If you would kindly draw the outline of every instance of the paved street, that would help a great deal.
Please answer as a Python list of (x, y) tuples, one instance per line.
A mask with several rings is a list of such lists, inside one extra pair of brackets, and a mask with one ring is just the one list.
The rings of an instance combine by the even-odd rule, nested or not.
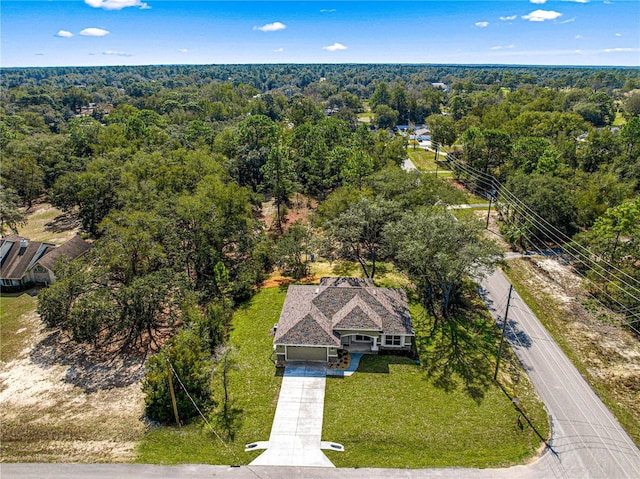
[[(562, 351), (518, 294), (514, 290), (508, 322), (507, 338), (523, 365), (545, 405), (551, 421), (552, 428), (551, 451), (547, 451), (541, 459), (531, 467), (545, 477), (590, 478), (640, 478), (640, 452), (631, 439)], [(492, 311), (501, 325), (509, 285), (508, 280), (499, 270), (483, 281), (485, 299), (491, 309), (496, 305), (501, 305), (498, 311)]]
[[(0, 464), (0, 475), (4, 478), (38, 479), (131, 478), (152, 479), (213, 477), (235, 479), (273, 479), (278, 478), (323, 479), (346, 479), (355, 478), (378, 479), (401, 478), (410, 479), (445, 478), (502, 478), (539, 479), (543, 478), (596, 479), (640, 478), (640, 451), (557, 345), (518, 294), (514, 292), (508, 322), (507, 337), (544, 402), (552, 423), (551, 447), (533, 464), (501, 469), (465, 469), (457, 468), (410, 470), (402, 469), (346, 469), (268, 466), (247, 466), (239, 467), (194, 465), (176, 466), (124, 465), (103, 464), (91, 465), (49, 464)], [(509, 284), (502, 273), (497, 271), (484, 281), (482, 293), (501, 325)]]

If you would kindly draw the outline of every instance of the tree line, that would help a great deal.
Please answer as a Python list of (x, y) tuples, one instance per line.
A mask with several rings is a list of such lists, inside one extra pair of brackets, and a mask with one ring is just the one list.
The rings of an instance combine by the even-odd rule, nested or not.
[[(76, 213), (94, 248), (87, 258), (57, 268), (57, 281), (39, 295), (39, 311), (46, 324), (67, 329), (74, 339), (105, 349), (163, 351), (151, 361), (148, 379), (148, 412), (162, 422), (169, 419), (164, 358), (170, 358), (180, 371), (197, 369), (192, 386), (210, 404), (206, 362), (220, 356), (233, 308), (250, 297), (274, 266), (297, 279), (306, 276), (310, 250), (330, 259), (344, 258), (359, 263), (364, 275), (376, 280), (381, 262), (391, 261), (412, 280), (421, 303), (439, 325), (460, 326), (458, 312), (472, 291), (467, 281), (490, 268), (501, 258), (496, 246), (482, 238), (481, 227), (472, 219), (456, 218), (443, 205), (466, 202), (462, 192), (434, 175), (404, 172), (398, 167), (406, 157), (407, 138), (392, 131), (396, 123), (427, 124), (435, 147), (453, 149), (467, 165), (504, 183), (522, 202), (569, 237), (585, 245), (633, 278), (638, 278), (637, 203), (640, 174), (640, 99), (637, 69), (603, 69), (366, 65), (191, 66), (3, 69), (0, 118), (2, 231), (16, 230), (33, 202), (45, 197), (56, 206)], [(521, 248), (553, 240), (516, 212), (505, 214), (502, 228), (508, 240)], [(286, 222), (294, 193), (318, 207), (310, 224)], [(272, 198), (276, 209), (273, 229), (266, 231), (262, 218), (262, 201)], [(487, 192), (474, 176), (459, 177), (470, 189)], [(447, 90), (431, 83), (447, 83)], [(360, 121), (364, 113), (372, 122)]]

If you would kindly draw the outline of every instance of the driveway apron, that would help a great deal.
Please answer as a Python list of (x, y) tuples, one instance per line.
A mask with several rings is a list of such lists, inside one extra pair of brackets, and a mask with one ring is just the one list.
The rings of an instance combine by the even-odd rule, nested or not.
[(323, 364), (307, 362), (289, 362), (286, 366), (271, 432), (266, 450), (250, 464), (253, 465), (331, 467), (335, 467), (320, 449), (322, 429), (326, 375), (326, 368)]

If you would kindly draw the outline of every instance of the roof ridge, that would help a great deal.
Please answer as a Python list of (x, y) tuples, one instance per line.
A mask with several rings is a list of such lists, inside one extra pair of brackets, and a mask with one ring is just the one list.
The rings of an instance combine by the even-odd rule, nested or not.
[(382, 319), (376, 311), (361, 298), (359, 294), (355, 294), (342, 308), (336, 312), (331, 320), (333, 327), (335, 327), (350, 313), (354, 311), (355, 307), (359, 307), (375, 325), (382, 329)]

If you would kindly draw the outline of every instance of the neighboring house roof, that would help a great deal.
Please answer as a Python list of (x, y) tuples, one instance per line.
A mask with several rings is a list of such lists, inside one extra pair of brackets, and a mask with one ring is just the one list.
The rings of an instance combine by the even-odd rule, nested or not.
[(37, 262), (37, 263), (46, 268), (53, 271), (56, 260), (62, 255), (66, 256), (71, 260), (75, 259), (84, 254), (91, 248), (91, 244), (83, 240), (80, 236), (76, 235), (60, 246), (46, 252)]
[(9, 235), (0, 241), (0, 250), (2, 254), (0, 270), (0, 279), (7, 279), (18, 280), (22, 279), (27, 269), (46, 253), (48, 249), (55, 248), (55, 245), (47, 243), (31, 241), (24, 237), (17, 235)]
[(319, 286), (309, 285), (293, 285), (289, 287), (274, 339), (275, 344), (319, 346), (340, 346), (339, 331), (376, 331), (383, 334), (400, 335), (414, 335), (411, 318), (405, 293), (402, 289), (379, 288), (374, 286), (372, 281), (353, 278), (323, 278)]

